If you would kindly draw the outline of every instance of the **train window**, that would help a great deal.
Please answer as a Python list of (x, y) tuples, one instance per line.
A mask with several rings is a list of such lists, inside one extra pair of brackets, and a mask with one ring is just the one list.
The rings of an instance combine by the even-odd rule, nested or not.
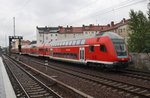
[(66, 57), (66, 53), (65, 54), (64, 52), (63, 57)]
[(61, 42), (61, 47), (63, 44), (63, 42)]
[(65, 45), (65, 43), (64, 41), (62, 45)]
[(73, 45), (75, 45), (76, 44), (76, 40), (74, 40), (72, 44)]
[(65, 46), (66, 44), (66, 40), (64, 44)]
[(55, 43), (53, 43), (53, 46), (55, 46)]
[(63, 42), (61, 42), (61, 46), (63, 46)]
[(83, 38), (81, 41), (81, 45), (85, 44), (85, 40)]
[(74, 58), (77, 58), (77, 54), (74, 54)]
[(63, 47), (65, 44), (65, 42), (63, 42)]
[(100, 51), (105, 52), (106, 52), (106, 48), (105, 45), (100, 45)]
[(94, 46), (89, 46), (89, 50), (90, 52), (94, 52)]
[(66, 46), (66, 42), (67, 44), (66, 40), (64, 45)]
[(62, 46), (62, 42), (60, 42), (60, 46)]
[(60, 42), (58, 42), (58, 46), (60, 46)]
[(48, 48), (46, 48), (45, 51), (48, 51)]
[(69, 43), (67, 40), (65, 45), (67, 46)]
[(72, 43), (72, 41), (69, 41), (69, 45), (73, 44)]
[(77, 40), (76, 45), (80, 45), (81, 40)]

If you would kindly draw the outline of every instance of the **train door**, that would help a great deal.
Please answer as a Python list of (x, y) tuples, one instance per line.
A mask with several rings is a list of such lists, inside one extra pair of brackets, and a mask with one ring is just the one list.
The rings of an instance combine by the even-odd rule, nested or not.
[(85, 52), (85, 49), (84, 48), (80, 48), (80, 61), (82, 61), (83, 63), (84, 59), (85, 55), (84, 56)]
[(53, 54), (53, 50), (54, 49), (50, 48), (50, 58), (52, 58)]

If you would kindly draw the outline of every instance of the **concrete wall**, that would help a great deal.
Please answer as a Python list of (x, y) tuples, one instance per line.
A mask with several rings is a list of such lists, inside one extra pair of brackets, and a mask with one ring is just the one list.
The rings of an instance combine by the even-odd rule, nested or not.
[(146, 54), (148, 53), (130, 53), (130, 54), (132, 57), (132, 61), (133, 63), (129, 65), (129, 67), (136, 68), (136, 69), (149, 70), (150, 72), (150, 53)]

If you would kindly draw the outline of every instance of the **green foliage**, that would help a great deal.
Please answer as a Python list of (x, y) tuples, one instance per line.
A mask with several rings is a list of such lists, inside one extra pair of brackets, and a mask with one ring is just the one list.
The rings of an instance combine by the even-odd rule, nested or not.
[(129, 51), (132, 52), (150, 52), (150, 3), (148, 6), (148, 17), (145, 16), (147, 15), (144, 15), (142, 11), (134, 12), (136, 11), (132, 10), (130, 12), (129, 29), (131, 30), (131, 34), (129, 34), (130, 39), (128, 41), (129, 47)]

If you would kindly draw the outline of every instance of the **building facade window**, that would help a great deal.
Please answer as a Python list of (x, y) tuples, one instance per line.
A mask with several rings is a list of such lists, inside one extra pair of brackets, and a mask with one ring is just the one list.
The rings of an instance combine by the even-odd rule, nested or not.
[(46, 40), (48, 40), (48, 36), (46, 36)]
[(75, 38), (75, 34), (73, 34), (73, 38)]

